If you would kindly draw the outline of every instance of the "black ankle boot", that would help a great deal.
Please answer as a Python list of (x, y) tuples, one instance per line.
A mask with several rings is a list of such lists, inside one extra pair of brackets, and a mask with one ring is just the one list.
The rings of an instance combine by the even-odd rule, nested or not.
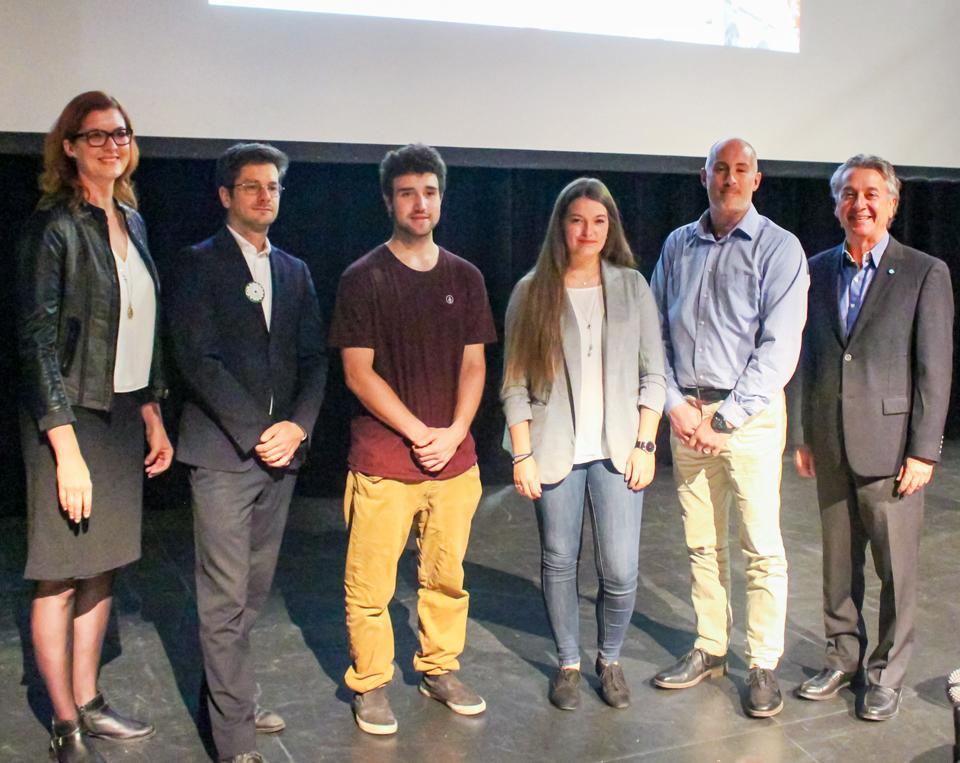
[(77, 721), (53, 721), (50, 745), (50, 756), (60, 763), (106, 763), (84, 735)]
[(155, 727), (151, 724), (123, 717), (114, 711), (106, 702), (102, 693), (98, 693), (91, 701), (78, 708), (80, 724), (84, 732), (92, 737), (118, 741), (139, 741), (155, 735)]

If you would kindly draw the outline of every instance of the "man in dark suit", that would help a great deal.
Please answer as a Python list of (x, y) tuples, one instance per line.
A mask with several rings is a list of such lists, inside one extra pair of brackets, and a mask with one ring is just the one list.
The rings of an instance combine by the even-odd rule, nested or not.
[(167, 285), (169, 325), (175, 359), (187, 390), (179, 431), (178, 459), (189, 466), (195, 530), (197, 600), (212, 730), (220, 759), (245, 763), (263, 760), (256, 751), (255, 732), (281, 731), (284, 720), (258, 706), (248, 634), (269, 594), (296, 476), (321, 405), (326, 376), (325, 337), (314, 287), (305, 263), (272, 246), (266, 236), (278, 213), (282, 179), (289, 162), (283, 153), (266, 144), (239, 144), (227, 150), (217, 163), (218, 196), (227, 212), (226, 225), (210, 239), (184, 250), (174, 261)]
[(905, 672), (913, 648), (919, 544), (923, 517), (923, 493), (940, 455), (952, 373), (953, 298), (949, 272), (943, 261), (901, 244), (887, 233), (898, 205), (900, 183), (891, 164), (881, 158), (861, 154), (848, 159), (831, 177), (831, 191), (836, 204), (835, 213), (845, 232), (845, 242), (810, 259), (811, 288), (799, 377), (802, 403), (802, 428), (794, 460), (800, 476), (816, 477), (823, 532), (824, 617), (827, 642), (825, 668), (798, 688), (800, 698), (828, 700), (858, 677), (868, 641), (863, 616), (865, 548), (869, 540), (881, 586), (878, 642), (866, 661), (867, 689), (857, 712), (865, 720), (887, 720), (897, 714)]

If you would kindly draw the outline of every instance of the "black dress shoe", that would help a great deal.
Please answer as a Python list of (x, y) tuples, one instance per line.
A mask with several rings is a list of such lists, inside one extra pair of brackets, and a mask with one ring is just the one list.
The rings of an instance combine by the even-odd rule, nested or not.
[(582, 675), (578, 669), (567, 669), (559, 668), (550, 681), (548, 696), (550, 702), (560, 710), (575, 710), (579, 703), (579, 688)]
[(52, 726), (52, 731), (50, 745), (50, 757), (60, 763), (105, 763), (104, 759), (95, 749), (83, 733), (77, 721), (55, 721)]
[(140, 741), (153, 736), (156, 731), (155, 727), (151, 724), (123, 717), (117, 713), (107, 704), (102, 693), (98, 693), (91, 701), (78, 708), (80, 726), (86, 734), (93, 737), (116, 741)]
[(784, 701), (775, 675), (772, 670), (756, 667), (752, 667), (748, 675), (748, 695), (745, 707), (746, 713), (752, 717), (770, 717), (782, 712)]
[(884, 721), (893, 718), (899, 710), (902, 690), (874, 684), (870, 684), (864, 696), (863, 702), (858, 712), (858, 716), (863, 720), (878, 721)]
[(691, 687), (709, 677), (720, 678), (727, 672), (726, 656), (714, 656), (698, 648), (694, 648), (682, 657), (673, 665), (657, 674), (653, 680), (656, 686), (667, 689), (681, 689)]
[(849, 672), (825, 668), (817, 674), (804, 682), (797, 688), (796, 693), (798, 697), (809, 700), (817, 701), (830, 699), (836, 696), (840, 690), (850, 685), (857, 676), (857, 671)]

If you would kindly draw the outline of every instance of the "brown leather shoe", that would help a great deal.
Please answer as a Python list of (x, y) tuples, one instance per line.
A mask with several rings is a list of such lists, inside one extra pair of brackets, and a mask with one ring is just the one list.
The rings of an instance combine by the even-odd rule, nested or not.
[(726, 657), (711, 655), (698, 648), (694, 648), (682, 657), (673, 665), (657, 674), (653, 679), (655, 686), (666, 689), (680, 689), (692, 687), (708, 677), (718, 678), (723, 676), (727, 671)]
[(367, 733), (377, 735), (387, 735), (395, 733), (399, 727), (391, 709), (387, 693), (387, 685), (385, 684), (367, 692), (354, 694), (352, 707), (356, 723), (361, 730)]

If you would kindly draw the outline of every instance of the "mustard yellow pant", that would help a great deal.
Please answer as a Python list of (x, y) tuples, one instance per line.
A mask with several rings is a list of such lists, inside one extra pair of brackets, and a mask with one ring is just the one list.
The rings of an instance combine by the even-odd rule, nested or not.
[[(705, 455), (689, 449), (671, 436), (674, 471), (691, 569), (692, 599), (697, 621), (697, 647), (712, 655), (725, 656), (729, 645), (732, 614), (730, 603), (731, 583), (728, 532), (730, 506), (734, 503), (740, 514), (739, 538), (745, 562), (747, 639), (746, 656), (750, 665), (774, 670), (783, 652), (787, 599), (787, 565), (780, 528), (780, 487), (787, 418), (782, 393), (764, 410), (748, 419), (730, 438), (721, 453)], [(703, 416), (710, 419), (721, 403), (703, 406)]]
[(397, 565), (415, 520), (418, 555), (418, 610), (420, 648), (413, 660), (415, 670), (433, 675), (459, 669), (458, 656), (464, 651), (469, 595), (463, 588), (463, 561), (468, 544), (471, 522), (482, 493), (477, 466), (451, 479), (408, 483), (349, 471), (344, 503), (349, 535), (345, 573), (346, 622), (352, 663), (345, 675), (346, 686), (360, 694), (391, 681), (394, 670), (394, 638), (388, 606), (395, 592)]

